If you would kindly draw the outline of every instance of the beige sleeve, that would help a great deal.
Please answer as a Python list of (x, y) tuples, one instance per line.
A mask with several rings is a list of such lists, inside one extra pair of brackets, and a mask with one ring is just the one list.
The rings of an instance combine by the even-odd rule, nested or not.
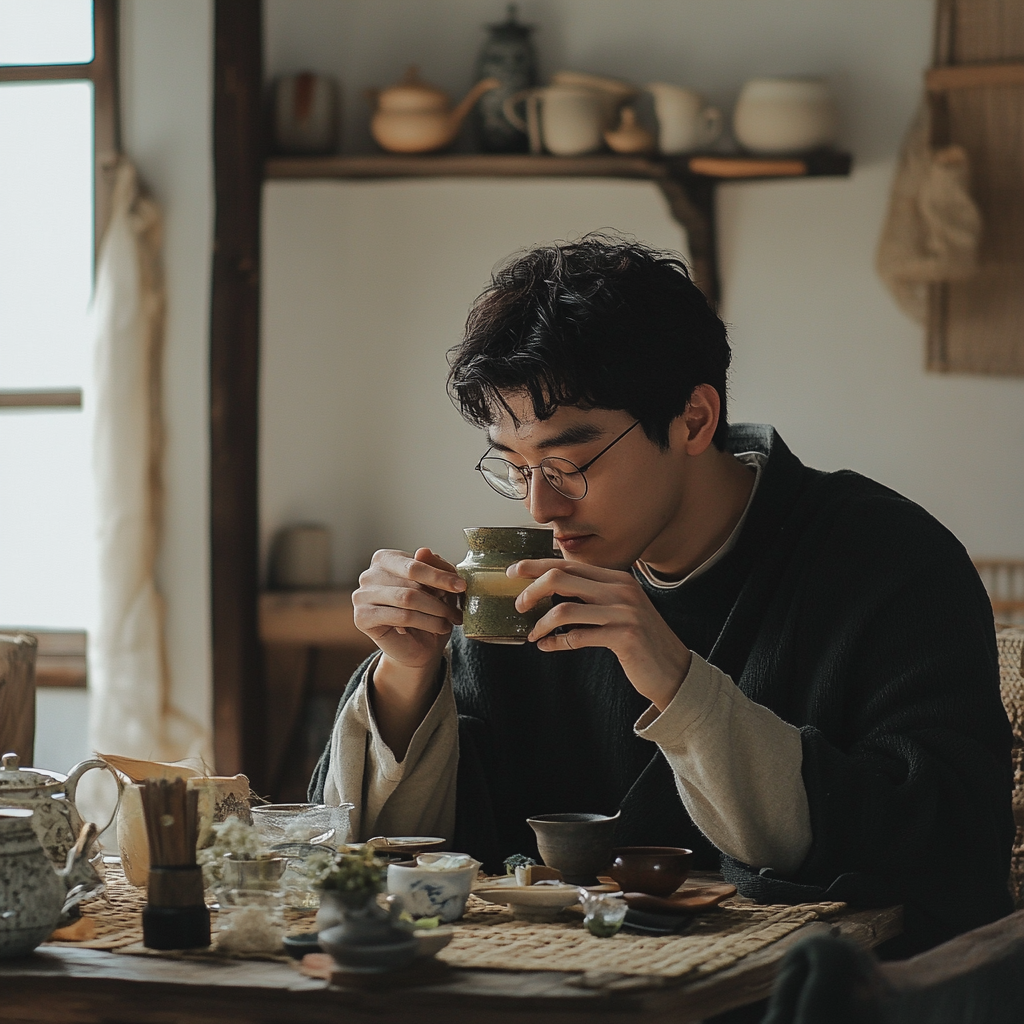
[(678, 792), (693, 821), (717, 848), (732, 857), (756, 868), (770, 867), (784, 874), (797, 870), (810, 848), (812, 837), (808, 800), (802, 777), (802, 744), (799, 730), (745, 696), (727, 675), (694, 654), (691, 667), (677, 694), (661, 714), (653, 705), (635, 724), (636, 734), (659, 744), (674, 773)]
[(453, 839), (458, 758), (458, 721), (449, 668), (438, 696), (413, 735), (404, 760), (398, 763), (377, 728), (367, 690), (377, 661), (373, 662), (338, 718), (332, 731), (330, 768), (324, 791), (325, 803), (353, 803), (349, 841), (363, 841), (378, 835), (427, 835)]

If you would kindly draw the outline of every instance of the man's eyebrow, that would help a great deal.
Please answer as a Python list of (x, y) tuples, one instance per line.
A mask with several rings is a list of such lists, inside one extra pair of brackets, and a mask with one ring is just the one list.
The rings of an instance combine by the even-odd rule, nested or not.
[[(596, 424), (575, 424), (567, 427), (551, 437), (538, 442), (536, 446), (539, 450), (548, 450), (561, 447), (570, 447), (591, 442), (605, 434), (604, 430)], [(503, 452), (511, 452), (515, 449), (495, 440), (488, 434), (488, 440), (491, 447)]]

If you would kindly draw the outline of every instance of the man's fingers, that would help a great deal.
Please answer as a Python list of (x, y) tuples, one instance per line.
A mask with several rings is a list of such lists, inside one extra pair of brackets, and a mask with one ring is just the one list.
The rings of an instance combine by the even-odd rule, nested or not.
[(380, 617), (394, 611), (394, 621), (388, 625), (407, 625), (396, 613), (402, 612), (416, 612), (447, 621), (450, 625), (460, 622), (462, 617), (458, 608), (427, 590), (414, 586), (380, 586), (362, 586), (352, 596), (357, 626), (363, 621), (367, 621), (366, 616), (372, 616), (374, 625), (380, 624)]
[(541, 599), (558, 596), (583, 602), (606, 605), (621, 600), (625, 597), (625, 593), (618, 593), (615, 587), (623, 581), (617, 578), (613, 584), (584, 577), (574, 573), (566, 572), (561, 566), (550, 570), (527, 586), (516, 600), (516, 608), (520, 611), (525, 611), (537, 604)]
[(417, 630), (437, 635), (446, 635), (452, 631), (453, 624), (450, 618), (436, 616), (413, 610), (378, 606), (368, 606), (356, 612), (356, 628), (376, 639), (393, 629), (397, 632)]
[(394, 550), (384, 550), (374, 553), (372, 568), (363, 576), (373, 576), (374, 567), (398, 578), (410, 580), (424, 586), (450, 593), (458, 594), (465, 590), (465, 583), (457, 574), (454, 566), (428, 549), (421, 548), (415, 554)]
[(614, 610), (606, 606), (573, 602), (565, 602), (555, 606), (534, 625), (528, 637), (532, 641), (537, 640), (557, 629), (572, 626), (580, 626), (589, 627), (610, 625), (619, 620), (620, 616), (616, 615)]
[(580, 562), (552, 558), (550, 559), (528, 559), (513, 563), (506, 569), (506, 576), (515, 577), (539, 578), (545, 573), (555, 569), (575, 576), (600, 582), (613, 582), (627, 575), (620, 570), (609, 569)]

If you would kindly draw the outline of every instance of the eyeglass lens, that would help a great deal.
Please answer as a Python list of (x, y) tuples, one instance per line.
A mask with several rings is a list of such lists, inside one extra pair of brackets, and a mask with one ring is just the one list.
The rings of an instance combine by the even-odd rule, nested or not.
[[(487, 483), (500, 494), (512, 498), (525, 499), (529, 490), (529, 475), (517, 466), (501, 458), (488, 457), (481, 460), (479, 467)], [(551, 487), (563, 496), (575, 499), (582, 498), (586, 492), (586, 479), (575, 465), (567, 460), (551, 457), (541, 461), (538, 467)]]

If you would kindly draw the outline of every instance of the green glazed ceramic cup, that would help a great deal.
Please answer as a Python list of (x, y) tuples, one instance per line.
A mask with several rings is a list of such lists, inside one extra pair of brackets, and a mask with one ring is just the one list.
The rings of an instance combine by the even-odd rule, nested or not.
[(520, 560), (553, 557), (553, 533), (550, 529), (522, 527), (478, 527), (465, 529), (469, 550), (465, 558), (457, 567), (458, 574), (467, 582), (467, 589), (463, 597), (463, 630), (467, 638), (491, 643), (523, 644), (534, 624), (552, 607), (546, 598), (524, 615), (515, 609), (515, 599), (533, 581), (522, 578), (509, 578), (504, 574), (508, 566)]

